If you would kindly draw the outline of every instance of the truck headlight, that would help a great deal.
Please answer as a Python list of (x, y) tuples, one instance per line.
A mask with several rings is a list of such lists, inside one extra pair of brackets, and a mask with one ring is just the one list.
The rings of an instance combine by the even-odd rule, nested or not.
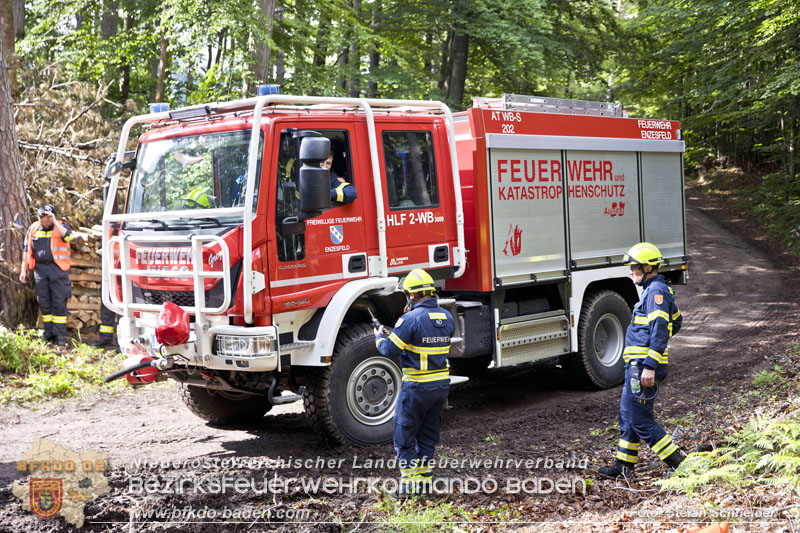
[(258, 336), (245, 336), (217, 335), (215, 339), (215, 353), (220, 356), (241, 357), (263, 357), (272, 355), (276, 353), (278, 348), (276, 339), (266, 335)]

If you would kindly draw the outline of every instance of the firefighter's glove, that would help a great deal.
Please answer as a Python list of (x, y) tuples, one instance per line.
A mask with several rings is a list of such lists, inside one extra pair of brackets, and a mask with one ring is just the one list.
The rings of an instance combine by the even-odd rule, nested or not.
[(642, 371), (640, 379), (641, 385), (645, 387), (650, 387), (654, 386), (655, 382), (655, 370), (645, 367)]
[(382, 334), (388, 336), (390, 333), (389, 329), (385, 326), (382, 325), (382, 326), (374, 328), (374, 333), (376, 337)]

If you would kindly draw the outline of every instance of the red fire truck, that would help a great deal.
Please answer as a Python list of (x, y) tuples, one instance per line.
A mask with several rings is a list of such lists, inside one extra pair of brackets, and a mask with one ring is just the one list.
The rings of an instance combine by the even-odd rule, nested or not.
[[(115, 161), (108, 167), (109, 197), (104, 216), (103, 302), (120, 315), (118, 339), (131, 364), (118, 374), (140, 383), (168, 377), (177, 382), (192, 412), (217, 425), (259, 419), (274, 405), (302, 399), (312, 425), (340, 442), (363, 445), (391, 442), (394, 405), (403, 377), (397, 361), (380, 356), (374, 346), (370, 312), (385, 324), (394, 324), (406, 304), (397, 282), (413, 268), (424, 268), (437, 280), (439, 301), (457, 320), (450, 356), (451, 372), (458, 376), (555, 357), (588, 387), (607, 388), (622, 382), (624, 333), (639, 295), (621, 258), (633, 243), (649, 240), (665, 254), (663, 272), (674, 284), (686, 283), (687, 267), (682, 161), (684, 146), (678, 121), (630, 119), (619, 105), (516, 95), (476, 99), (473, 108), (455, 115), (441, 102), (308, 97), (271, 94), (234, 102), (159, 111), (129, 119), (123, 129)], [(333, 153), (332, 172), (357, 188), (357, 198), (349, 204), (331, 201), (330, 172), (319, 164)], [(158, 327), (175, 328), (168, 318), (177, 314), (185, 331), (178, 335), (156, 335)], [(127, 152), (131, 128), (143, 126), (135, 151)]]

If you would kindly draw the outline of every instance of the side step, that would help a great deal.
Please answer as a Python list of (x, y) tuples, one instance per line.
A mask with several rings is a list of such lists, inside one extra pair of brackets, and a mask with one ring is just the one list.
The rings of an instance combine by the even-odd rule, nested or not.
[(498, 340), (496, 344), (498, 358), (496, 362), (499, 367), (514, 365), (563, 354), (570, 352), (569, 322), (564, 314), (552, 317), (539, 319), (516, 321), (501, 325), (498, 329)]
[(302, 391), (298, 394), (283, 395), (273, 398), (272, 402), (274, 406), (275, 405), (281, 405), (286, 404), (293, 403), (297, 401), (302, 400), (303, 396)]

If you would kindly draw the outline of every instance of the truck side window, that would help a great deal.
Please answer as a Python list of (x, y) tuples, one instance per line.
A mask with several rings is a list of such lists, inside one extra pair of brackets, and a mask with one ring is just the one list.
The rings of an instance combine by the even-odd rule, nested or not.
[[(305, 234), (282, 236), (281, 225), (284, 218), (298, 215), (300, 202), (299, 191), (299, 169), (301, 164), (297, 158), (301, 139), (293, 137), (294, 128), (281, 131), (278, 159), (276, 197), (276, 228), (278, 260), (282, 262), (300, 261), (305, 258)], [(334, 178), (341, 178), (354, 185), (349, 140), (349, 132), (345, 130), (336, 130), (314, 129), (319, 133), (331, 140), (331, 153), (333, 157), (331, 172)], [(338, 202), (332, 202), (331, 209), (343, 205)]]
[(280, 142), (278, 160), (276, 196), (276, 237), (278, 258), (281, 262), (302, 260), (305, 256), (305, 249), (304, 234), (283, 236), (281, 231), (283, 218), (299, 215), (299, 176), (298, 172), (300, 164), (297, 158), (297, 142), (292, 137), (292, 131), (283, 131), (280, 136)]
[(429, 207), (439, 206), (438, 191), (432, 134), (428, 131), (384, 131), (382, 135), (384, 153), (388, 200), (390, 209)]

